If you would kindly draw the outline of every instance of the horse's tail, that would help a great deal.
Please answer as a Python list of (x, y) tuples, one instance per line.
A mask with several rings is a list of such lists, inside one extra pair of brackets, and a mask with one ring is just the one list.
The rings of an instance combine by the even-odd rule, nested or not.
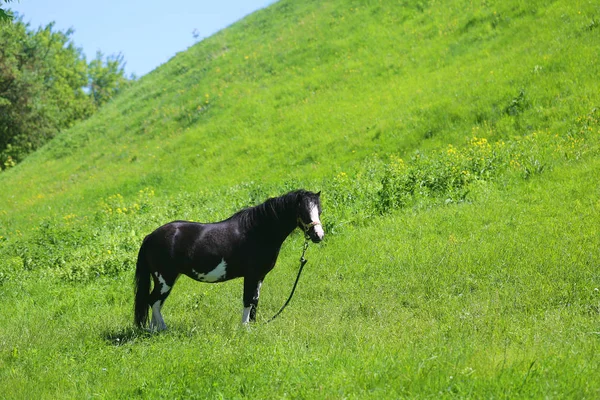
[(138, 254), (135, 276), (135, 289), (134, 312), (134, 321), (135, 325), (141, 328), (146, 326), (148, 319), (148, 314), (150, 290), (151, 278), (150, 271), (144, 249), (145, 247), (145, 239)]

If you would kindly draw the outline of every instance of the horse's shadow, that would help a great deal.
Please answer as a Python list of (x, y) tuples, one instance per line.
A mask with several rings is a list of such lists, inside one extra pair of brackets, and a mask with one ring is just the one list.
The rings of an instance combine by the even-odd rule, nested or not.
[(149, 331), (133, 327), (123, 328), (124, 329), (106, 331), (101, 335), (107, 344), (118, 347), (130, 343), (134, 343), (142, 340), (146, 340), (152, 336), (152, 333)]

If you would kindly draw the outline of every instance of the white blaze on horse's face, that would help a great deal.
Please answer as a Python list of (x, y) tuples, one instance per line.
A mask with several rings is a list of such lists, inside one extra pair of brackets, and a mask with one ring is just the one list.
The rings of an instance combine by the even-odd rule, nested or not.
[(321, 240), (322, 240), (324, 236), (324, 231), (321, 224), (319, 216), (319, 211), (317, 205), (311, 202), (309, 205), (311, 223), (314, 224), (314, 229), (316, 234), (320, 241)]

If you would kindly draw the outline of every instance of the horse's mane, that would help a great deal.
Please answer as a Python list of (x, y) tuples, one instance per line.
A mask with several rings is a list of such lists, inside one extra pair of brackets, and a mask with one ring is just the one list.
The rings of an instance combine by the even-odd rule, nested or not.
[(298, 197), (303, 195), (306, 191), (301, 189), (293, 191), (278, 197), (270, 198), (261, 204), (241, 210), (232, 216), (231, 219), (235, 218), (240, 220), (243, 227), (247, 229), (251, 229), (261, 222), (270, 221), (278, 221), (291, 215), (295, 218), (295, 214), (297, 207)]

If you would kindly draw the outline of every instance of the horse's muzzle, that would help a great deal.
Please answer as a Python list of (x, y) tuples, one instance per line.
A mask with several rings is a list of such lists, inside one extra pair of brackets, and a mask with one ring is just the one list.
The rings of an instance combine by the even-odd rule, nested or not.
[(324, 237), (324, 231), (321, 224), (320, 223), (312, 226), (308, 231), (308, 235), (313, 243), (318, 243), (322, 241)]

